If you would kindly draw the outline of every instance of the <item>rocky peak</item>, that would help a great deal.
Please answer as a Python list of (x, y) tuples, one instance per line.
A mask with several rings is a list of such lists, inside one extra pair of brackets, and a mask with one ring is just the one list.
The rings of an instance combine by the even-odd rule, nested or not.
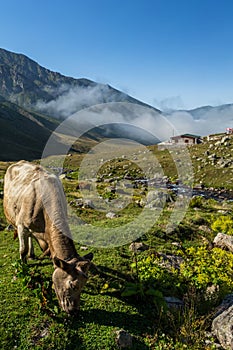
[(43, 67), (23, 54), (17, 54), (0, 48), (0, 94), (7, 99), (24, 107), (29, 107), (37, 101), (40, 100), (47, 102), (57, 97), (59, 93), (59, 88), (62, 84), (66, 84), (68, 86), (84, 86), (97, 84), (87, 79), (76, 79), (64, 76), (59, 73), (50, 71), (50, 70)]

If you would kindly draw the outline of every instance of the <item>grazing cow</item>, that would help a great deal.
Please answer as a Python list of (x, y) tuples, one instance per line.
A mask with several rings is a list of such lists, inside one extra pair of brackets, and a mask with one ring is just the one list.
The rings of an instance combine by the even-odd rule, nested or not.
[(74, 245), (68, 223), (66, 198), (60, 181), (56, 176), (46, 171), (43, 167), (25, 161), (21, 161), (10, 166), (7, 170), (4, 180), (4, 211), (7, 219), (17, 230), (19, 239), (20, 251), (20, 256), (23, 262), (26, 262), (26, 256), (33, 256), (32, 235), (36, 238), (43, 251), (50, 251), (51, 257), (53, 261), (55, 269), (52, 276), (55, 291), (62, 309), (69, 314), (75, 314), (79, 310), (80, 296), (81, 291), (87, 280), (87, 275), (93, 256), (91, 252), (83, 257), (79, 256)]

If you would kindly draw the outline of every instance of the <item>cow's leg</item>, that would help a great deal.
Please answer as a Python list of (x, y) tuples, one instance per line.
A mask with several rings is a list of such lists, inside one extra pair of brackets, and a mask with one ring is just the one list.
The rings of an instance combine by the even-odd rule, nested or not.
[(20, 223), (17, 227), (18, 234), (19, 240), (19, 245), (20, 245), (19, 249), (20, 253), (20, 257), (22, 261), (22, 262), (26, 263), (26, 257), (28, 253), (29, 249), (29, 238), (30, 234), (28, 230), (21, 224)]
[(50, 251), (47, 241), (45, 239), (45, 233), (41, 232), (43, 233), (33, 232), (33, 236), (39, 245), (41, 249), (43, 252), (42, 259), (45, 256), (50, 255)]
[(51, 258), (51, 255), (50, 250), (48, 247), (47, 250), (44, 251), (41, 258), (42, 259), (47, 256)]
[(33, 242), (32, 237), (30, 234), (28, 237), (28, 258), (31, 259), (35, 259), (35, 256)]

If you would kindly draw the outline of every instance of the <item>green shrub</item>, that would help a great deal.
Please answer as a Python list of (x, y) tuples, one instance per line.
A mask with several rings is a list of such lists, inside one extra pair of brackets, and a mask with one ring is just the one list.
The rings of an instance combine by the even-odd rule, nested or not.
[(178, 271), (173, 268), (169, 270), (164, 266), (162, 266), (162, 259), (158, 257), (153, 254), (143, 254), (143, 253), (135, 257), (135, 261), (131, 265), (132, 270), (135, 281), (130, 283), (126, 283), (122, 296), (126, 296), (137, 295), (142, 298), (146, 298), (148, 302), (150, 299), (157, 307), (159, 309), (163, 308), (165, 311), (166, 307), (163, 296), (166, 295), (174, 295), (179, 296), (183, 293), (182, 287), (178, 278)]
[(195, 286), (198, 289), (202, 290), (212, 285), (219, 286), (220, 292), (227, 293), (233, 291), (233, 261), (231, 252), (225, 251), (219, 248), (214, 248), (210, 251), (205, 245), (200, 247), (192, 247), (186, 249), (184, 262), (180, 265), (180, 274), (184, 279), (188, 283)]
[(190, 206), (192, 208), (203, 208), (204, 204), (204, 202), (203, 197), (199, 196), (194, 196), (190, 201), (189, 207)]
[(214, 248), (210, 250), (205, 246), (199, 247), (191, 247), (180, 253), (182, 255), (183, 259), (179, 269), (172, 267), (167, 267), (163, 260), (153, 254), (142, 254), (138, 257), (136, 262), (131, 265), (133, 270), (137, 277), (137, 285), (132, 284), (129, 286), (128, 293), (145, 295), (153, 295), (152, 291), (156, 291), (158, 296), (159, 291), (163, 295), (171, 295), (181, 297), (187, 292), (187, 290), (194, 287), (198, 291), (205, 292), (208, 286), (216, 286), (215, 292), (222, 296), (233, 291), (233, 264), (232, 253), (218, 248)]
[(223, 215), (219, 217), (212, 223), (211, 227), (213, 231), (217, 232), (221, 232), (226, 234), (233, 235), (233, 219), (231, 216), (227, 215)]
[(137, 274), (139, 279), (142, 283), (155, 286), (156, 289), (160, 289), (163, 292), (167, 291), (171, 289), (175, 289), (177, 282), (177, 278), (178, 272), (174, 268), (168, 269), (164, 266), (162, 266), (163, 262), (161, 258), (152, 254), (145, 257), (140, 257), (138, 261), (132, 264), (131, 267), (136, 270), (137, 268)]

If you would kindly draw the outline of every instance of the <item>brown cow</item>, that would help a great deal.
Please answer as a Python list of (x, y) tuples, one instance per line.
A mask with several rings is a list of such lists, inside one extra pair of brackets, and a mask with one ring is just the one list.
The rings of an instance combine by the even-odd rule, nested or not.
[(83, 257), (79, 256), (74, 245), (68, 223), (66, 198), (60, 181), (56, 176), (46, 171), (43, 167), (25, 161), (21, 161), (10, 166), (7, 170), (4, 180), (4, 210), (7, 220), (17, 229), (18, 233), (20, 248), (20, 256), (23, 262), (26, 262), (26, 255), (33, 256), (32, 236), (34, 236), (44, 251), (49, 250), (54, 263), (55, 270), (52, 276), (56, 294), (63, 310), (70, 314), (74, 314), (79, 310), (80, 296), (81, 291), (87, 280), (87, 274), (93, 257), (92, 252)]

